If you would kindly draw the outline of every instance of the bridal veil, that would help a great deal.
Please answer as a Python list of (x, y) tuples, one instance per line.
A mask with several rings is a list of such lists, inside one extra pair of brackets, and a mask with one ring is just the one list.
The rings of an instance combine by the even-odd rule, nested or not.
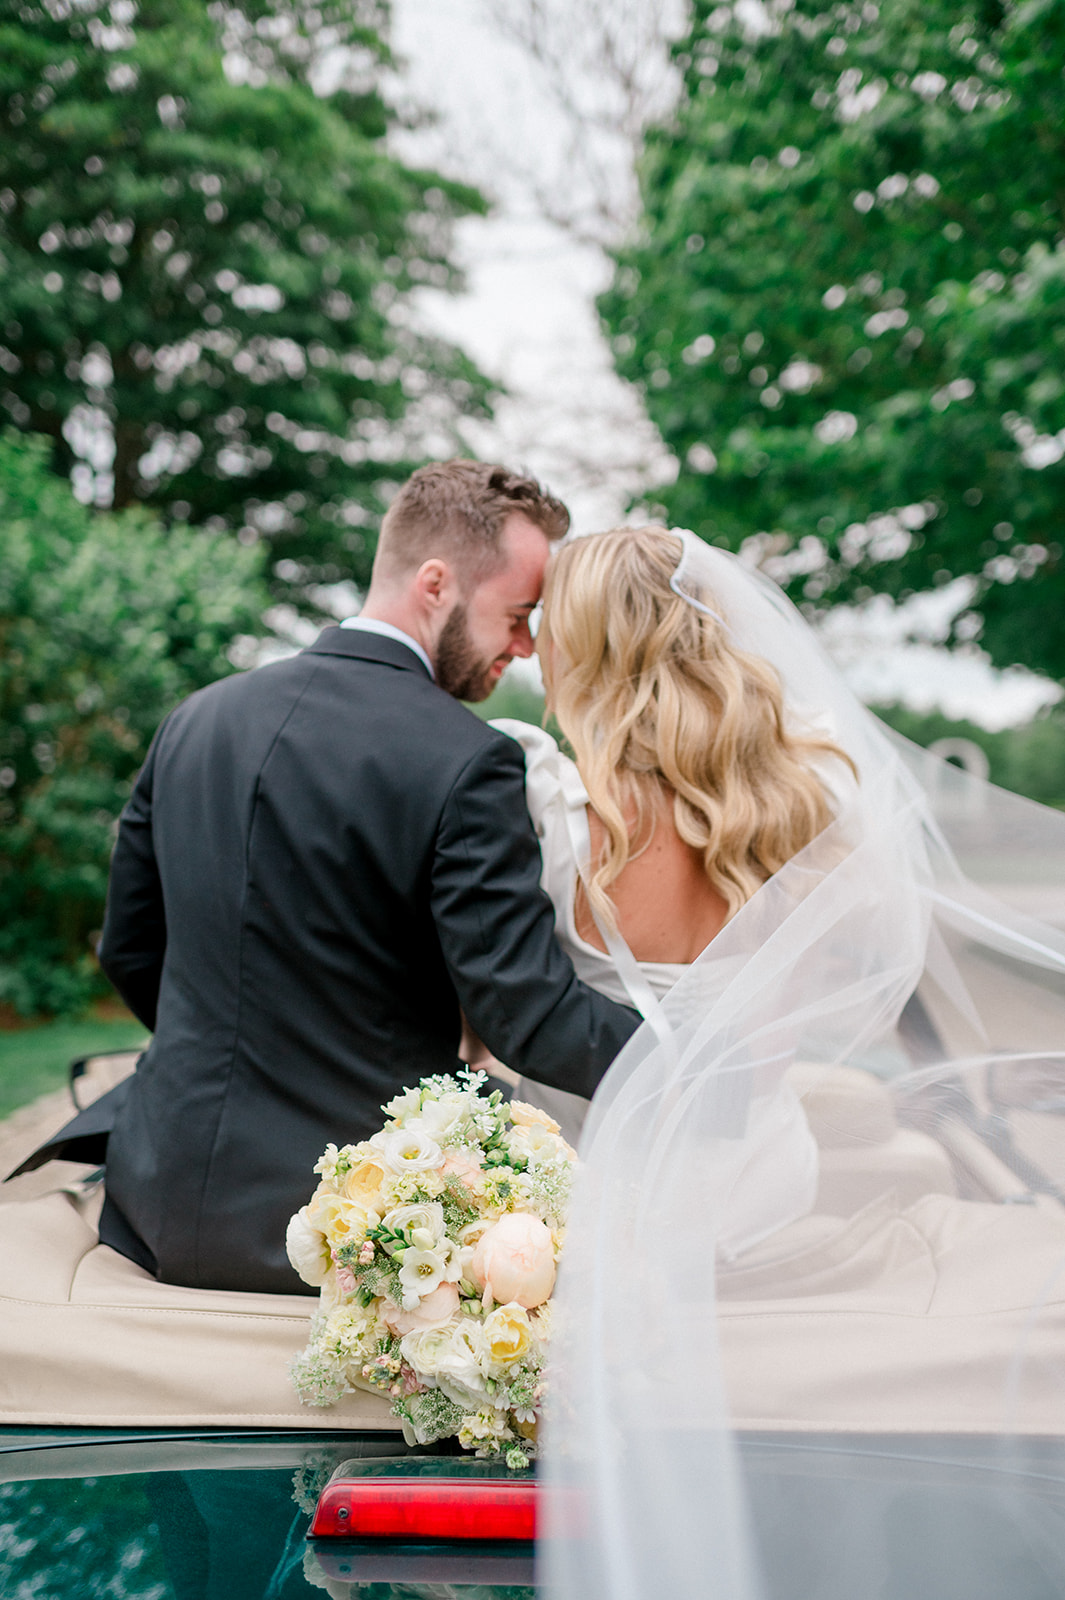
[[(880, 1594), (883, 1573), (916, 1525), (884, 1478), (909, 1459), (899, 1481), (911, 1493), (932, 1460), (954, 1475), (950, 1515), (968, 1530), (952, 1569), (976, 1600), (989, 1568), (979, 1545), (992, 1523), (1045, 1565), (1050, 1593), (1065, 1581), (1064, 1491), (1049, 1509), (1018, 1492), (1035, 1453), (1065, 1426), (1065, 816), (993, 788), (895, 737), (855, 700), (795, 609), (769, 580), (688, 534), (673, 586), (779, 672), (791, 723), (830, 735), (856, 763), (857, 783), (837, 762), (826, 765), (836, 820), (748, 900), (624, 1049), (595, 1097), (582, 1140), (580, 1172), (558, 1295), (557, 1355), (545, 1431), (548, 1525), (542, 1577), (558, 1600), (704, 1600)], [(741, 1172), (796, 1117), (818, 1146), (816, 1179), (757, 1224)], [(815, 1493), (832, 1496), (830, 1550), (805, 1509)], [(790, 1576), (774, 1568), (773, 1540), (784, 1534)]]

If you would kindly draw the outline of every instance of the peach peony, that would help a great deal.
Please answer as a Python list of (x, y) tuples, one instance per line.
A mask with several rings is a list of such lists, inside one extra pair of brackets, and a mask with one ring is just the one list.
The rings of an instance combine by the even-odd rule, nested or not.
[(509, 1213), (501, 1217), (482, 1234), (475, 1247), (467, 1272), (468, 1278), (499, 1304), (514, 1302), (526, 1309), (532, 1309), (547, 1300), (553, 1289), (556, 1271), (555, 1256), (551, 1232), (539, 1218), (523, 1213)]
[(455, 1283), (443, 1282), (412, 1309), (405, 1310), (386, 1299), (381, 1304), (379, 1312), (381, 1319), (395, 1336), (401, 1338), (410, 1333), (424, 1332), (444, 1326), (459, 1309), (459, 1293)]

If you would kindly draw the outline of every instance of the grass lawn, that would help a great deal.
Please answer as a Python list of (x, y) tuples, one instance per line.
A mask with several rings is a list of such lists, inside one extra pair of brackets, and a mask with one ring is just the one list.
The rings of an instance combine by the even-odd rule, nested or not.
[(50, 1091), (65, 1086), (70, 1061), (80, 1056), (129, 1049), (145, 1041), (149, 1034), (133, 1017), (103, 1018), (91, 1015), (81, 1020), (65, 1020), (0, 1031), (0, 1117), (4, 1117), (23, 1105)]

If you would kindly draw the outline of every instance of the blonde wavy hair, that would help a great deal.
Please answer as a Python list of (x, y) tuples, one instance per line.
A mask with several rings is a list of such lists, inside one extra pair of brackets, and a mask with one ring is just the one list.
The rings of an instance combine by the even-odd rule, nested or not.
[(582, 537), (560, 548), (549, 565), (538, 644), (549, 705), (574, 754), (592, 806), (604, 825), (604, 841), (587, 887), (593, 910), (612, 927), (617, 925), (607, 890), (628, 862), (649, 844), (664, 797), (672, 796), (672, 816), (680, 839), (701, 852), (707, 877), (733, 916), (764, 882), (827, 826), (834, 814), (815, 760), (834, 757), (855, 770), (850, 758), (829, 739), (789, 731), (779, 677), (769, 663), (736, 647), (723, 624), (685, 601), (669, 587), (684, 548), (678, 536), (657, 525)]

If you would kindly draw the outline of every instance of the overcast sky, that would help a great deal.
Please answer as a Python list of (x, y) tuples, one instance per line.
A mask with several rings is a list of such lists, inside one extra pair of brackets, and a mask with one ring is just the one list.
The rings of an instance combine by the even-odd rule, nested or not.
[[(461, 223), (456, 244), (469, 286), (460, 298), (426, 292), (421, 311), (431, 326), (456, 342), (509, 391), (491, 423), (471, 428), (469, 442), (482, 455), (525, 466), (547, 481), (569, 503), (577, 532), (592, 532), (626, 519), (629, 499), (676, 470), (632, 390), (616, 376), (596, 319), (594, 297), (609, 279), (603, 252), (546, 221), (533, 193), (538, 180), (567, 209), (580, 211), (579, 174), (567, 157), (568, 125), (538, 65), (493, 22), (490, 0), (394, 0), (393, 44), (403, 63), (401, 86), (414, 102), (436, 113), (436, 125), (401, 137), (402, 154), (478, 184), (495, 204), (491, 216)], [(870, 700), (900, 699), (920, 710), (934, 707), (995, 726), (1024, 720), (1057, 692), (1024, 672), (994, 673), (976, 656), (949, 655), (933, 645), (944, 602), (938, 594), (916, 604), (918, 642), (899, 645), (915, 615), (899, 615), (886, 600), (862, 615), (834, 612), (824, 639), (858, 693)], [(604, 182), (616, 184), (618, 209), (626, 204), (625, 145), (619, 140), (613, 173), (608, 164)], [(555, 0), (567, 17), (591, 0)]]

